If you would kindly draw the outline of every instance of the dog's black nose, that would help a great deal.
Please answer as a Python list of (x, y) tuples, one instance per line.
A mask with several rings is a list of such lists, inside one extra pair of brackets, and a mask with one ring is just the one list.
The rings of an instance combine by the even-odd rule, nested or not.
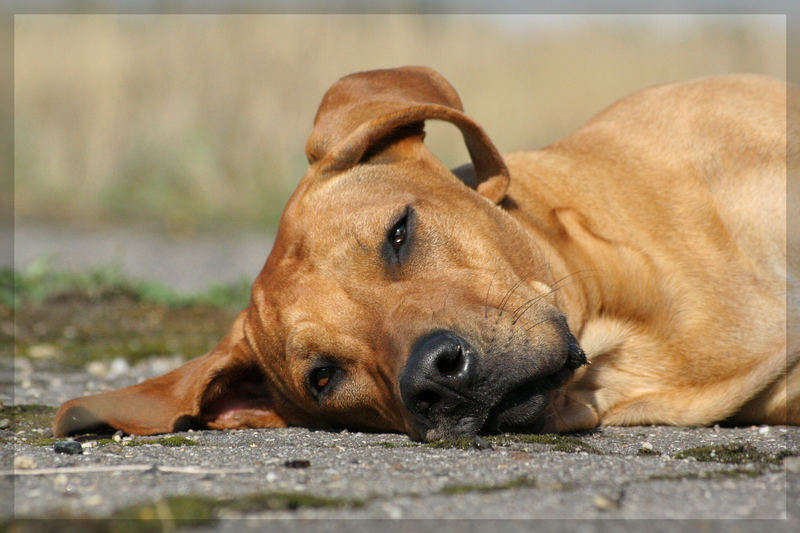
[(453, 415), (469, 398), (469, 391), (472, 385), (475, 363), (472, 350), (463, 338), (450, 331), (440, 331), (425, 336), (415, 344), (400, 378), (400, 388), (401, 396), (406, 407), (422, 424), (429, 426)]

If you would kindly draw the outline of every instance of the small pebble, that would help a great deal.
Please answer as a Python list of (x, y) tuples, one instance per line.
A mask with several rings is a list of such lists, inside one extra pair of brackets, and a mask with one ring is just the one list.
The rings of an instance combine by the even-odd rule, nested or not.
[(390, 504), (384, 504), (383, 507), (387, 514), (390, 519), (401, 519), (403, 516), (403, 511), (400, 507)]
[(13, 465), (14, 469), (18, 469), (22, 470), (27, 469), (32, 469), (36, 468), (36, 463), (32, 458), (28, 456), (21, 455), (15, 457)]
[(596, 495), (593, 500), (593, 504), (597, 509), (604, 510), (616, 510), (620, 508), (619, 502), (604, 495)]
[(650, 442), (644, 441), (646, 442), (642, 442), (640, 447), (643, 449), (648, 450), (653, 450), (653, 446)]
[(306, 460), (291, 460), (284, 462), (284, 466), (288, 468), (294, 468), (298, 469), (307, 468), (310, 466), (310, 461)]
[(72, 454), (70, 455), (82, 454), (83, 450), (81, 443), (76, 441), (59, 441), (54, 443), (54, 451), (57, 453)]
[(58, 349), (54, 345), (50, 344), (37, 344), (29, 347), (28, 352), (29, 356), (35, 359), (51, 359), (55, 358), (58, 354)]
[(123, 438), (123, 432), (121, 431), (116, 431), (112, 437), (112, 439), (116, 442), (122, 442)]
[(103, 378), (107, 376), (108, 372), (108, 366), (106, 362), (100, 361), (95, 360), (90, 362), (86, 366), (86, 371), (92, 376), (98, 378)]
[(96, 506), (102, 504), (103, 500), (101, 496), (97, 495), (90, 495), (92, 496), (88, 496), (85, 500), (86, 505), (92, 506)]
[(129, 373), (130, 367), (128, 363), (125, 359), (121, 357), (117, 357), (111, 361), (111, 363), (108, 369), (107, 378), (110, 379), (114, 379)]
[[(8, 419), (3, 419), (1, 420), (0, 421), (0, 429), (8, 429), (10, 426), (10, 420)], [(2, 408), (1, 404), (0, 407), (1, 408)]]

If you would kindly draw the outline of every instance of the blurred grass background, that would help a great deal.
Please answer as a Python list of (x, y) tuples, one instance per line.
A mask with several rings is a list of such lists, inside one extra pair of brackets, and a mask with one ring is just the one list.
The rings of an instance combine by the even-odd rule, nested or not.
[[(739, 16), (345, 15), (16, 15), (14, 24), (15, 214), (17, 221), (62, 225), (125, 224), (178, 234), (221, 228), (241, 228), (274, 231), (282, 208), (307, 166), (303, 150), (321, 94), (339, 77), (353, 71), (409, 64), (425, 64), (442, 72), (459, 91), (468, 114), (484, 127), (502, 152), (535, 148), (561, 138), (614, 100), (642, 87), (670, 81), (740, 71), (756, 72), (786, 78), (785, 17), (758, 15)], [(429, 126), (430, 145), (448, 165), (454, 166), (468, 159), (456, 129), (436, 124)]]

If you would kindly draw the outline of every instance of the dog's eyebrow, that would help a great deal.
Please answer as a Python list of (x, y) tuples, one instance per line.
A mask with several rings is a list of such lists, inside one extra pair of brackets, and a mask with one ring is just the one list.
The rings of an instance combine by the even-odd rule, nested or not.
[(385, 231), (387, 233), (397, 226), (400, 222), (404, 219), (410, 220), (415, 213), (412, 204), (407, 204), (401, 209), (397, 210), (396, 214), (388, 219), (390, 222), (388, 226), (386, 226)]

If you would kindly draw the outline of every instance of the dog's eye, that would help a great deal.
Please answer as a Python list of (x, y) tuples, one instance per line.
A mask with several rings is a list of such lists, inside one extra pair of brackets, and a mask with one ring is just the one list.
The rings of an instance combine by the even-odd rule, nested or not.
[(393, 228), (391, 236), (391, 242), (392, 246), (395, 251), (399, 251), (403, 245), (405, 241), (407, 233), (406, 218), (404, 217), (397, 226)]
[(406, 210), (399, 219), (394, 224), (389, 231), (387, 235), (388, 252), (392, 262), (402, 259), (409, 240), (410, 227), (412, 223), (413, 211), (410, 206)]
[(336, 367), (330, 365), (318, 367), (312, 370), (309, 375), (309, 382), (310, 388), (313, 394), (318, 397), (321, 395), (330, 384), (336, 373)]
[(398, 213), (386, 231), (385, 237), (380, 250), (383, 259), (385, 263), (389, 268), (389, 275), (397, 275), (398, 271), (397, 267), (406, 263), (410, 256), (416, 241), (415, 236), (415, 229), (417, 220), (414, 209), (408, 205), (403, 212)]

